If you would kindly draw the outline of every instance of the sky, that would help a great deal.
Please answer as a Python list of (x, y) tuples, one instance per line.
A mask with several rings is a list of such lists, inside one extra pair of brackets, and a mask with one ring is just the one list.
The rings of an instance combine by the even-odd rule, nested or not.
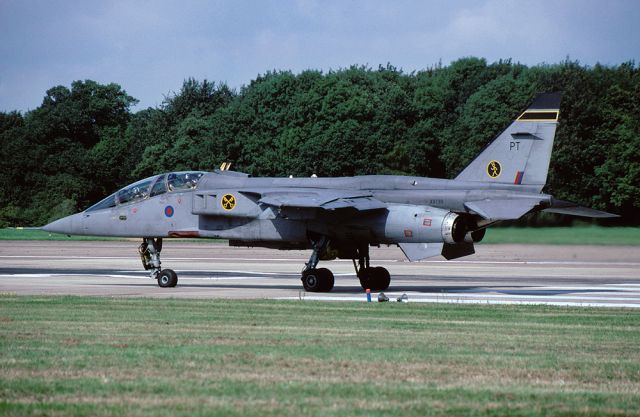
[(166, 96), (178, 91), (186, 78), (223, 82), (237, 89), (269, 70), (289, 70), (298, 73), (307, 69), (333, 70), (356, 65), (365, 65), (375, 68), (388, 63), (407, 72), (424, 70), (440, 62), (445, 65), (461, 57), (474, 56), (486, 58), (489, 63), (508, 58), (527, 65), (559, 63), (567, 58), (589, 65), (597, 64), (615, 65), (632, 60), (640, 64), (640, 0), (477, 0), (421, 1), (399, 0), (326, 0), (228, 0), (137, 1), (133, 0), (0, 0), (0, 111), (27, 111), (40, 105), (47, 89), (59, 85), (70, 86), (72, 81), (90, 79), (105, 84), (115, 82), (139, 101), (133, 111), (159, 106)]

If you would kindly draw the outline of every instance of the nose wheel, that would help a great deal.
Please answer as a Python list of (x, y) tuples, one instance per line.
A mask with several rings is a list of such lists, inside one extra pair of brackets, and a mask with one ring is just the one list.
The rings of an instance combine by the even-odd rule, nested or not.
[(177, 279), (178, 281), (177, 275), (174, 270), (169, 269), (161, 270), (157, 277), (157, 281), (159, 286), (163, 288), (174, 287), (177, 285)]
[(139, 248), (139, 252), (143, 266), (148, 271), (151, 278), (157, 280), (159, 286), (163, 288), (176, 287), (178, 279), (176, 272), (170, 269), (161, 269), (160, 253), (162, 249), (162, 238), (144, 238), (142, 243)]

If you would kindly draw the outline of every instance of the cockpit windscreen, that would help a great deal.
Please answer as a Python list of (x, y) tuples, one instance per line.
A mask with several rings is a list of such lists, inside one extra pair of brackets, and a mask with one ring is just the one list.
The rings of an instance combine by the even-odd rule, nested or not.
[(167, 182), (169, 191), (188, 190), (195, 189), (198, 183), (204, 172), (179, 172), (168, 174), (167, 178)]
[(93, 211), (116, 207), (118, 205), (129, 204), (170, 192), (188, 191), (196, 188), (199, 181), (205, 172), (173, 172), (175, 173), (163, 174), (148, 178), (142, 180), (123, 188), (90, 207), (86, 211)]

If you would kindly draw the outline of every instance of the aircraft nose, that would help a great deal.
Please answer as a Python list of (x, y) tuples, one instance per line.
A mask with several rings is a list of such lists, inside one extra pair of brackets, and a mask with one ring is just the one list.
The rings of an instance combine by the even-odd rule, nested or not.
[(50, 223), (41, 228), (43, 230), (51, 233), (68, 234), (74, 234), (74, 218), (78, 215), (72, 215), (57, 220)]

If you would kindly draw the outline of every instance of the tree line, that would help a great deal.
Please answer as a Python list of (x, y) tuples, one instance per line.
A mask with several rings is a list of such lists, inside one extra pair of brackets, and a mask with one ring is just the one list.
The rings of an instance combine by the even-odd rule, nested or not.
[(161, 172), (180, 170), (214, 170), (223, 161), (233, 162), (233, 168), (257, 176), (342, 176), (364, 174), (403, 174), (447, 178), (453, 178), (473, 157), (523, 110), (538, 91), (563, 91), (559, 126), (546, 191), (560, 198), (623, 215), (622, 224), (639, 224), (636, 211), (640, 204), (640, 70), (633, 61), (615, 66), (585, 66), (570, 60), (554, 65), (527, 66), (506, 60), (489, 64), (483, 59), (471, 57), (408, 74), (390, 65), (373, 68), (358, 66), (327, 72), (308, 70), (298, 74), (287, 71), (267, 72), (236, 91), (223, 83), (186, 79), (179, 92), (168, 94), (160, 106), (132, 112), (137, 100), (116, 84), (102, 85), (90, 79), (48, 89), (40, 107), (27, 112), (0, 112), (0, 171), (4, 177), (0, 190), (0, 226), (37, 225), (79, 211), (130, 182)]

